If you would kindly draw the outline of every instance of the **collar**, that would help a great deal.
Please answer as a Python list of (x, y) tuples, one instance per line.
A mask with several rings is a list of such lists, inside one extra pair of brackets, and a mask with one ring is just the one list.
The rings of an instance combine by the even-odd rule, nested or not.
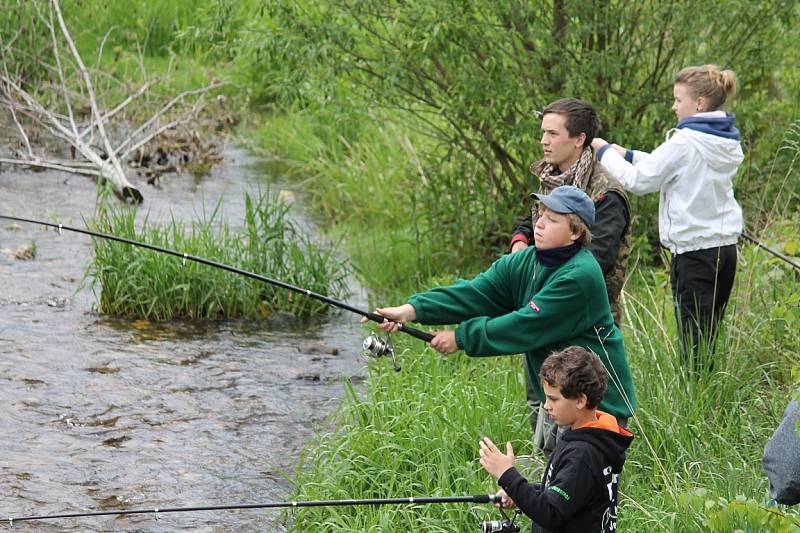
[(570, 259), (580, 251), (581, 247), (579, 243), (575, 242), (566, 246), (541, 250), (537, 249), (536, 254), (537, 260), (546, 267), (554, 267), (562, 265)]
[(683, 119), (678, 122), (677, 129), (689, 129), (723, 138), (730, 139), (739, 140), (740, 136), (739, 130), (734, 125), (736, 117), (732, 114), (719, 111), (698, 113)]

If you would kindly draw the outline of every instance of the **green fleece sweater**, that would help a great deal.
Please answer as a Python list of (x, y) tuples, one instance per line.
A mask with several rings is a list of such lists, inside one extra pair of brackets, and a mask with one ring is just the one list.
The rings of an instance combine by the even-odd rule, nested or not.
[(546, 357), (553, 352), (572, 345), (582, 346), (598, 355), (609, 372), (609, 386), (599, 408), (618, 417), (629, 418), (636, 406), (635, 392), (629, 367), (626, 359), (620, 330), (614, 325), (602, 272), (590, 251), (583, 249), (559, 267), (546, 267), (537, 261), (535, 248), (530, 247), (523, 251), (503, 256), (487, 270), (471, 280), (460, 280), (452, 285), (413, 295), (408, 301), (416, 309), (416, 322), (429, 325), (460, 324), (455, 331), (456, 344), (470, 356), (487, 356), (525, 353), (526, 370), (541, 401), (545, 400), (539, 377), (539, 370)]

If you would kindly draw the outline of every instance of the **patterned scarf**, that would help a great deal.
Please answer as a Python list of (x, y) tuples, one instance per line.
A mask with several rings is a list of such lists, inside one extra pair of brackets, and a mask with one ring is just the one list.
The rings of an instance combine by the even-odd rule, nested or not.
[(564, 185), (572, 185), (584, 190), (590, 178), (594, 160), (594, 155), (590, 146), (585, 147), (577, 161), (564, 172), (559, 174), (558, 168), (548, 163), (541, 162), (532, 164), (530, 168), (531, 172), (539, 177), (541, 184), (540, 193), (547, 194), (557, 187)]

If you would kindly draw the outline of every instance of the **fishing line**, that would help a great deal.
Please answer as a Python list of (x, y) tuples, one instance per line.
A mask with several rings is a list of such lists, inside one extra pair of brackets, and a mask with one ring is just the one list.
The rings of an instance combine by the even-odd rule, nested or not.
[[(301, 294), (321, 301), (329, 305), (343, 309), (362, 316), (373, 322), (380, 324), (390, 320), (380, 315), (360, 309), (340, 301), (304, 288), (212, 260), (158, 246), (113, 235), (54, 223), (12, 216), (6, 215), (0, 215), (0, 219), (40, 225), (57, 229), (59, 234), (63, 231), (68, 231), (139, 247), (181, 258), (184, 262), (188, 260), (241, 275)], [(388, 337), (384, 341), (373, 334), (364, 341), (363, 347), (374, 356), (391, 355), (395, 370), (401, 369), (397, 365), (392, 344)], [(398, 322), (398, 330), (426, 342), (430, 342), (434, 335)]]
[(742, 236), (747, 240), (770, 253), (776, 257), (782, 260), (794, 268), (800, 271), (800, 264), (795, 262), (787, 256), (777, 251), (772, 249), (761, 242), (752, 236), (747, 232), (743, 232)]
[(494, 495), (472, 495), (467, 496), (421, 497), (397, 498), (367, 499), (320, 500), (312, 501), (296, 501), (210, 506), (158, 508), (125, 510), (112, 510), (95, 512), (73, 513), (11, 517), (4, 519), (12, 527), (15, 522), (69, 518), (93, 517), (115, 515), (153, 514), (157, 518), (159, 514), (170, 513), (208, 511), (282, 508), (325, 507), (332, 506), (385, 505), (412, 504), (470, 503), (501, 503), (501, 497)]

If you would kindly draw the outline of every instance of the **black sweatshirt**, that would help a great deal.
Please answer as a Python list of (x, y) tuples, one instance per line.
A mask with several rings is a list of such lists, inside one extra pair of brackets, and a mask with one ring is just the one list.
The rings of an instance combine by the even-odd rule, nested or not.
[(613, 423), (614, 431), (606, 418), (612, 416), (598, 411), (600, 424), (567, 431), (561, 436), (547, 466), (542, 483), (530, 484), (513, 466), (498, 479), (498, 483), (523, 513), (534, 521), (533, 531), (544, 533), (549, 531), (568, 532), (616, 532), (618, 478), (625, 460), (626, 451), (633, 439), (633, 434)]

